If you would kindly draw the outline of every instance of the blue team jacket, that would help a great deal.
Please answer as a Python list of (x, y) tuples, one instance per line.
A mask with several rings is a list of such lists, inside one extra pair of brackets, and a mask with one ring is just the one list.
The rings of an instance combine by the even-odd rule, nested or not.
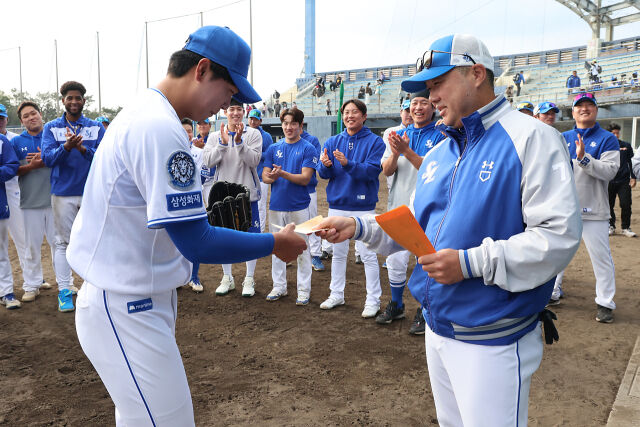
[[(321, 178), (329, 180), (326, 192), (329, 208), (350, 211), (367, 211), (374, 210), (378, 199), (379, 181), (378, 177), (381, 171), (381, 159), (385, 149), (385, 145), (382, 139), (371, 132), (369, 128), (365, 126), (352, 137), (345, 130), (341, 133), (330, 138), (325, 143), (323, 149), (327, 149), (328, 158), (334, 163), (328, 169), (319, 160), (317, 170)], [(337, 149), (343, 153), (349, 162), (343, 167), (335, 158), (332, 152)]]
[(45, 124), (43, 132), (41, 157), (47, 167), (51, 168), (51, 193), (58, 196), (81, 196), (83, 191), (93, 157), (105, 132), (104, 128), (101, 123), (90, 119), (82, 115), (77, 122), (71, 122), (71, 126), (77, 126), (75, 133), (83, 136), (83, 145), (87, 150), (84, 155), (74, 148), (69, 153), (63, 146), (66, 141), (67, 127), (71, 128), (66, 119), (66, 112), (63, 116)]
[(12, 144), (4, 135), (0, 134), (0, 215), (0, 219), (7, 219), (10, 215), (9, 207), (6, 195), (5, 182), (16, 176), (19, 165), (19, 161), (17, 157)]
[[(303, 130), (301, 137), (309, 142), (315, 149), (317, 153), (317, 158), (319, 158), (321, 151), (321, 146), (317, 137), (314, 136)], [(314, 172), (308, 185), (307, 184), (307, 189), (309, 194), (316, 192), (316, 187), (318, 183), (315, 171)]]
[(421, 128), (415, 128), (413, 124), (409, 125), (408, 127), (397, 132), (398, 136), (402, 136), (406, 133), (408, 135), (410, 143), (410, 147), (414, 152), (420, 156), (423, 156), (430, 150), (440, 141), (445, 138), (444, 137), (443, 133), (439, 130), (435, 128), (435, 123), (432, 122)]

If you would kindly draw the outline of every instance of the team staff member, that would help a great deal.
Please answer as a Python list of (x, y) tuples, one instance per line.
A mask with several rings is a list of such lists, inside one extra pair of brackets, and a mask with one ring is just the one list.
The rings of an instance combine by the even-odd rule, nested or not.
[(74, 310), (72, 295), (75, 291), (71, 269), (67, 261), (66, 252), (70, 237), (71, 227), (81, 206), (84, 187), (94, 154), (105, 132), (104, 127), (98, 122), (85, 117), (82, 113), (85, 102), (86, 89), (82, 84), (74, 81), (68, 81), (61, 86), (60, 91), (65, 111), (62, 116), (46, 124), (43, 131), (41, 157), (47, 167), (51, 168), (51, 201), (54, 223), (56, 248), (54, 262), (59, 291), (58, 296), (58, 311), (69, 312)]
[[(402, 83), (403, 90), (413, 92), (429, 88), (430, 97), (443, 119), (442, 129), (448, 137), (427, 153), (419, 171), (413, 203), (416, 218), (438, 253), (421, 256), (408, 284), (409, 288), (423, 287), (423, 312), (428, 326), (425, 339), (429, 375), (439, 423), (448, 426), (511, 426), (527, 424), (529, 386), (542, 358), (542, 337), (538, 319), (552, 291), (554, 276), (566, 266), (578, 247), (581, 227), (577, 198), (566, 147), (558, 132), (538, 121), (512, 110), (506, 98), (494, 94), (492, 69), (494, 61), (485, 45), (474, 36), (457, 34), (436, 40), (420, 59), (424, 69)], [(401, 250), (377, 225), (373, 215), (354, 218), (329, 218), (318, 226), (335, 228), (319, 234), (335, 242), (356, 238), (381, 254)]]
[(50, 247), (53, 261), (55, 250), (55, 232), (51, 205), (50, 186), (51, 169), (45, 166), (41, 158), (41, 146), (43, 127), (43, 122), (40, 109), (36, 103), (29, 101), (25, 101), (18, 107), (17, 112), (21, 122), (26, 130), (11, 141), (16, 154), (20, 162), (18, 171), (20, 191), (20, 205), (25, 223), (25, 239), (27, 246), (25, 254), (24, 280), (22, 302), (34, 301), (39, 294), (44, 281), (42, 268), (41, 247), (45, 236)]
[(616, 217), (614, 212), (616, 196), (619, 198), (621, 211), (621, 234), (628, 237), (636, 237), (636, 233), (630, 229), (631, 213), (631, 189), (635, 187), (636, 183), (636, 176), (633, 171), (631, 165), (631, 160), (634, 155), (632, 146), (627, 142), (619, 139), (620, 135), (620, 126), (616, 123), (611, 123), (607, 129), (618, 139), (620, 147), (620, 167), (616, 175), (613, 180), (609, 182), (608, 188), (610, 212), (611, 217), (610, 221), (609, 234), (611, 235), (615, 234), (615, 227)]
[[(329, 208), (329, 215), (345, 215), (374, 213), (378, 197), (379, 181), (378, 177), (381, 171), (380, 161), (385, 149), (385, 145), (380, 137), (374, 134), (365, 126), (367, 107), (361, 100), (352, 99), (345, 102), (341, 108), (346, 129), (341, 133), (328, 139), (325, 144), (317, 169), (321, 178), (329, 180), (326, 191)], [(365, 247), (360, 241), (356, 243), (365, 266), (367, 296), (362, 314), (364, 318), (374, 318), (379, 310), (381, 292), (378, 261), (375, 253)], [(349, 247), (348, 242), (333, 243), (333, 252), (330, 289), (330, 296), (320, 305), (320, 309), (331, 309), (345, 303), (344, 296), (346, 264)]]
[[(596, 98), (590, 93), (580, 93), (574, 97), (572, 112), (575, 123), (574, 129), (563, 133), (572, 159), (573, 169), (582, 214), (583, 228), (582, 237), (590, 257), (596, 280), (596, 296), (595, 301), (597, 305), (596, 320), (603, 323), (613, 323), (613, 310), (617, 307), (613, 300), (615, 293), (615, 282), (614, 265), (611, 254), (608, 234), (610, 214), (608, 195), (608, 184), (615, 176), (620, 166), (620, 146), (615, 136), (600, 127), (596, 121), (598, 110)], [(558, 274), (552, 300), (561, 295), (562, 274)]]
[[(314, 234), (308, 236), (308, 238), (312, 260), (312, 268), (316, 271), (324, 271), (325, 267), (321, 260), (322, 250), (322, 240)], [(310, 182), (307, 187), (310, 198), (310, 206), (309, 204), (310, 217), (312, 218), (318, 215), (317, 193), (316, 188), (318, 183), (315, 169), (314, 170)], [(316, 152), (316, 160), (319, 159), (321, 152), (321, 146), (318, 138), (313, 135), (309, 134), (306, 130), (302, 129), (301, 137), (311, 144), (314, 148)]]
[[(244, 114), (243, 103), (233, 98), (226, 110), (227, 126), (223, 124), (220, 131), (214, 133), (205, 146), (203, 153), (203, 165), (210, 168), (216, 167), (213, 181), (225, 181), (244, 185), (249, 188), (252, 214), (252, 224), (248, 232), (260, 233), (260, 226), (258, 202), (261, 196), (258, 176), (256, 168), (260, 161), (262, 150), (262, 138), (260, 132), (250, 127), (245, 127), (242, 121)], [(246, 274), (243, 282), (242, 297), (252, 297), (255, 293), (255, 286), (254, 273), (257, 259), (253, 259), (246, 262)], [(216, 290), (216, 295), (225, 295), (235, 287), (231, 264), (223, 264), (223, 276), (220, 284)]]
[(535, 115), (534, 114), (534, 107), (532, 103), (527, 101), (523, 102), (522, 102), (517, 105), (517, 110), (522, 113), (531, 116)]
[(533, 113), (534, 117), (543, 122), (551, 126), (555, 125), (556, 119), (556, 114), (559, 113), (559, 109), (554, 103), (548, 102), (543, 102), (538, 104), (535, 108)]
[(11, 143), (4, 135), (0, 134), (0, 304), (4, 305), (7, 309), (16, 309), (21, 307), (20, 301), (16, 299), (13, 290), (13, 278), (11, 265), (8, 252), (8, 219), (10, 215), (10, 210), (5, 190), (5, 182), (13, 178), (17, 174), (19, 163)]
[(265, 155), (269, 147), (273, 144), (273, 140), (270, 134), (261, 127), (262, 119), (262, 115), (259, 109), (254, 109), (249, 112), (248, 124), (251, 127), (258, 130), (262, 137), (262, 154), (257, 169), (257, 174), (260, 181), (261, 197), (258, 203), (260, 222), (260, 231), (265, 232), (266, 219), (267, 201), (270, 185), (264, 183), (262, 176), (262, 172), (265, 164)]
[(201, 120), (227, 106), (232, 95), (250, 103), (260, 99), (246, 79), (250, 56), (249, 46), (228, 28), (207, 26), (199, 29), (189, 37), (184, 49), (172, 54), (167, 75), (155, 88), (147, 90), (132, 104), (119, 112), (97, 153), (87, 181), (87, 190), (77, 219), (74, 223), (68, 255), (71, 265), (86, 281), (78, 293), (76, 326), (81, 346), (100, 376), (116, 406), (116, 425), (194, 426), (194, 419), (189, 387), (175, 337), (175, 324), (177, 305), (176, 288), (187, 281), (191, 268), (190, 262), (227, 263), (275, 254), (286, 260), (294, 259), (305, 247), (303, 239), (294, 234), (292, 225), (276, 235), (243, 233), (209, 226), (202, 198), (202, 187), (180, 120), (185, 117)]
[[(410, 197), (415, 187), (417, 176), (417, 172), (421, 165), (423, 157), (443, 138), (442, 133), (436, 129), (433, 121), (435, 117), (435, 109), (429, 99), (429, 91), (425, 89), (419, 92), (412, 93), (410, 101), (410, 111), (413, 123), (404, 130), (390, 133), (388, 144), (382, 158), (382, 170), (385, 175), (393, 179), (389, 195), (388, 210), (394, 209), (402, 205), (410, 205)], [(391, 300), (384, 311), (375, 319), (378, 324), (389, 324), (394, 320), (404, 318), (404, 310), (403, 295), (410, 252), (405, 250), (393, 254), (387, 257), (387, 268), (389, 281), (391, 289)], [(424, 334), (424, 321), (421, 308), (419, 307), (410, 330), (412, 334)], [(419, 290), (413, 290), (419, 301), (423, 291)]]
[[(270, 146), (265, 156), (265, 164), (263, 172), (263, 182), (271, 185), (271, 196), (269, 204), (269, 213), (270, 223), (279, 226), (284, 226), (290, 223), (300, 224), (310, 219), (310, 197), (307, 187), (315, 170), (318, 159), (315, 148), (300, 136), (302, 129), (304, 118), (303, 112), (296, 108), (282, 110), (280, 118), (285, 138)], [(298, 257), (297, 268), (297, 305), (307, 305), (310, 299), (312, 267), (310, 254), (308, 248)], [(286, 263), (272, 255), (272, 267), (273, 289), (265, 298), (269, 301), (275, 301), (287, 295)]]

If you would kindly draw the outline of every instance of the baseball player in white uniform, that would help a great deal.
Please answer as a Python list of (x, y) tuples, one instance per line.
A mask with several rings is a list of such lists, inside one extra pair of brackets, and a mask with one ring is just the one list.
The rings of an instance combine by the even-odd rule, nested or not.
[(0, 304), (4, 305), (7, 309), (16, 309), (21, 307), (21, 303), (15, 296), (13, 290), (13, 280), (11, 264), (9, 259), (8, 250), (8, 225), (7, 221), (11, 213), (7, 200), (5, 190), (5, 183), (16, 175), (19, 166), (19, 162), (11, 143), (4, 135), (0, 134)]
[(189, 142), (179, 120), (185, 117), (201, 120), (227, 106), (232, 94), (249, 103), (260, 99), (246, 79), (250, 57), (249, 46), (228, 28), (205, 26), (192, 33), (184, 48), (172, 55), (167, 75), (155, 88), (147, 90), (131, 105), (122, 110), (114, 120), (94, 159), (87, 181), (83, 202), (73, 227), (67, 256), (72, 267), (85, 281), (77, 297), (76, 328), (81, 346), (103, 381), (115, 405), (116, 426), (194, 426), (194, 418), (190, 392), (175, 336), (175, 326), (177, 305), (176, 288), (185, 283), (191, 272), (191, 262), (235, 262), (275, 254), (286, 260), (294, 259), (306, 246), (303, 239), (293, 233), (292, 224), (276, 235), (244, 233), (210, 226), (207, 222), (198, 170), (189, 151)]
[[(531, 378), (541, 362), (543, 349), (540, 319), (545, 322), (545, 331), (552, 330), (551, 313), (544, 309), (553, 288), (554, 276), (566, 266), (579, 246), (581, 227), (577, 197), (566, 146), (557, 131), (539, 121), (513, 110), (506, 98), (494, 94), (492, 70), (495, 62), (485, 45), (474, 36), (455, 34), (436, 40), (418, 61), (421, 65), (417, 74), (401, 83), (404, 90), (417, 92), (427, 87), (430, 91), (429, 99), (440, 112), (444, 122), (438, 126), (448, 136), (426, 154), (419, 171), (412, 205), (417, 221), (438, 252), (420, 257), (408, 284), (413, 294), (422, 293), (423, 315), (426, 321), (425, 341), (428, 370), (439, 424), (443, 426), (526, 426), (528, 418), (528, 401)], [(329, 218), (317, 226), (334, 228), (319, 235), (335, 242), (353, 238), (365, 242), (378, 253), (394, 252), (403, 249), (380, 229), (373, 215), (353, 218)]]
[[(261, 196), (260, 181), (257, 175), (257, 169), (262, 153), (262, 137), (259, 131), (243, 124), (244, 109), (242, 102), (232, 99), (230, 104), (226, 110), (227, 126), (223, 124), (220, 130), (213, 133), (208, 140), (202, 153), (203, 165), (215, 170), (213, 181), (225, 181), (243, 185), (249, 188), (252, 214), (251, 226), (248, 232), (260, 233), (260, 229), (258, 201)], [(254, 273), (257, 259), (246, 261), (246, 272), (242, 290), (242, 297), (252, 297), (255, 293), (255, 286)], [(216, 290), (216, 295), (225, 295), (230, 291), (236, 289), (231, 264), (223, 264), (223, 276), (220, 284)]]

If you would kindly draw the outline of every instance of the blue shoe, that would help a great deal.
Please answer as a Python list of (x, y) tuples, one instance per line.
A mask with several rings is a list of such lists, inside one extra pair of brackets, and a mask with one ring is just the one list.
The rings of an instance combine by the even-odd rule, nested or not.
[(318, 271), (324, 271), (325, 269), (325, 267), (322, 262), (319, 256), (316, 256), (312, 257), (312, 264), (313, 270)]
[(72, 292), (69, 288), (64, 290), (59, 291), (58, 296), (58, 310), (61, 312), (71, 312), (75, 310), (72, 297)]
[(16, 299), (14, 293), (10, 293), (0, 298), (0, 304), (5, 305), (7, 309), (11, 310), (13, 309), (17, 309), (21, 307), (21, 305), (20, 301)]

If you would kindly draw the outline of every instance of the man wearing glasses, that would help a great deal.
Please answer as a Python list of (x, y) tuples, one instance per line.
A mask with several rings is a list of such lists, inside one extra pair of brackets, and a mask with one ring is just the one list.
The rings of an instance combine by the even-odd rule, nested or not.
[[(443, 121), (438, 127), (448, 136), (426, 154), (419, 170), (412, 206), (415, 216), (437, 252), (419, 257), (417, 266), (408, 282), (410, 291), (423, 286), (422, 305), (426, 324), (425, 341), (429, 375), (439, 423), (443, 425), (527, 425), (529, 384), (542, 359), (541, 318), (550, 332), (554, 329), (545, 306), (551, 294), (556, 274), (566, 266), (578, 248), (581, 229), (577, 197), (566, 146), (558, 131), (512, 110), (506, 98), (494, 95), (493, 74), (494, 61), (485, 45), (473, 36), (456, 34), (436, 40), (420, 61), (424, 69), (401, 84), (403, 89), (412, 93), (429, 88), (429, 99), (440, 112)], [(364, 241), (379, 254), (388, 254), (403, 249), (378, 227), (373, 214), (356, 218), (332, 217), (317, 226), (329, 229), (318, 233), (332, 242), (353, 238)], [(550, 344), (553, 340), (553, 332), (544, 336)]]
[[(575, 123), (574, 129), (563, 133), (571, 155), (577, 191), (580, 203), (583, 225), (582, 237), (590, 257), (596, 279), (596, 301), (597, 306), (596, 321), (609, 324), (614, 320), (613, 311), (616, 307), (614, 302), (615, 286), (614, 264), (612, 259), (609, 242), (609, 226), (610, 212), (608, 194), (608, 184), (615, 176), (620, 166), (620, 148), (617, 138), (611, 133), (601, 128), (596, 121), (598, 110), (596, 98), (590, 93), (580, 93), (574, 97), (572, 112)], [(552, 300), (562, 294), (561, 288), (563, 272), (557, 278)]]

